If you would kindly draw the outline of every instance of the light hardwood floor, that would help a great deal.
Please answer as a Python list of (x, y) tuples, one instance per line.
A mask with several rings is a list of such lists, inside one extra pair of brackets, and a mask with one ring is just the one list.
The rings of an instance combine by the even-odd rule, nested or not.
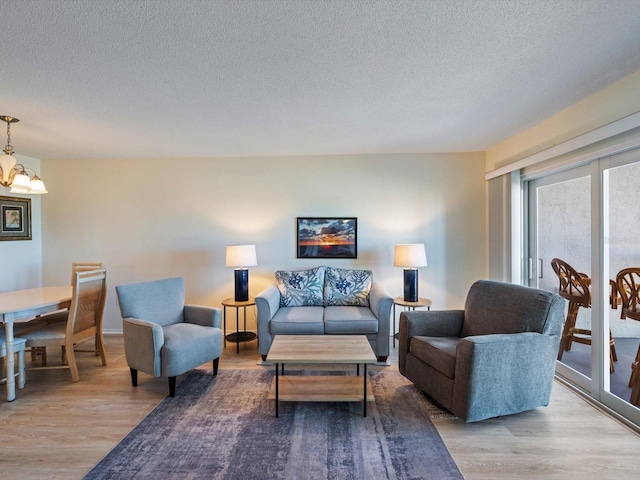
[[(88, 354), (79, 354), (80, 382), (71, 384), (69, 370), (27, 371), (27, 388), (18, 391), (16, 401), (8, 403), (2, 385), (0, 396), (0, 477), (10, 479), (79, 479), (130, 431), (168, 392), (167, 380), (153, 378), (140, 372), (139, 386), (132, 389), (121, 336), (106, 336), (109, 365), (103, 368), (98, 358)], [(550, 406), (526, 413), (470, 424), (453, 419), (434, 419), (435, 424), (466, 479), (640, 479), (640, 437), (594, 408), (557, 382), (554, 387)], [(255, 364), (259, 357), (254, 341), (241, 345), (239, 356), (233, 344), (228, 343), (220, 362), (220, 369), (266, 368)], [(392, 349), (391, 366), (378, 368), (397, 368), (397, 350)], [(58, 352), (49, 352), (50, 363), (59, 360)]]

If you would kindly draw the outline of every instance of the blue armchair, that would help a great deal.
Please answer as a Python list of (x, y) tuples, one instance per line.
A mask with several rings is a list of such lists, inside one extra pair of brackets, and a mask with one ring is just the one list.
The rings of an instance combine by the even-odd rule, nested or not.
[(185, 287), (183, 278), (172, 278), (162, 280), (115, 286), (123, 321), (123, 332), (126, 359), (131, 371), (132, 384), (137, 387), (137, 374), (138, 370), (157, 377), (168, 377), (171, 397), (175, 396), (176, 377), (213, 359), (213, 376), (217, 375), (219, 359), (222, 353), (221, 309), (217, 308), (192, 305), (185, 305)]
[(499, 282), (481, 280), (472, 285), (467, 297), (464, 310), (403, 312), (400, 317), (399, 338), (399, 371), (420, 389), (445, 408), (467, 422), (516, 413), (548, 405), (553, 381), (564, 313), (565, 301), (556, 294), (532, 288)]

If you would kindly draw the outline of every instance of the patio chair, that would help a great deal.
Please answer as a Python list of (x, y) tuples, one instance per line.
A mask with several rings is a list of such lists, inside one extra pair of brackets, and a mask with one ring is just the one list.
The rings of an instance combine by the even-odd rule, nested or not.
[[(640, 267), (622, 269), (616, 276), (616, 283), (619, 294), (621, 298), (621, 319), (629, 318), (633, 320), (640, 321)], [(632, 390), (631, 392), (630, 403), (636, 406), (640, 406), (640, 344), (635, 359), (632, 363), (629, 385)]]

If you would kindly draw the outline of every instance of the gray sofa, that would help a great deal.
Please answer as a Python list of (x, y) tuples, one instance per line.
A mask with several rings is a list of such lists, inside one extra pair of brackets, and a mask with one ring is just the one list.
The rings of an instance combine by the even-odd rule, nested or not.
[(445, 408), (467, 422), (516, 413), (548, 405), (553, 381), (563, 319), (565, 301), (556, 294), (532, 288), (499, 282), (482, 280), (473, 284), (467, 296), (464, 310), (403, 312), (400, 316), (399, 335), (399, 371), (420, 389)]
[(266, 359), (275, 335), (284, 335), (361, 334), (366, 335), (379, 361), (385, 362), (389, 354), (390, 316), (393, 299), (380, 284), (373, 283), (371, 271), (365, 270), (355, 270), (335, 269), (328, 267), (318, 267), (313, 269), (290, 272), (276, 271), (276, 283), (269, 286), (256, 296), (259, 349), (262, 360)]

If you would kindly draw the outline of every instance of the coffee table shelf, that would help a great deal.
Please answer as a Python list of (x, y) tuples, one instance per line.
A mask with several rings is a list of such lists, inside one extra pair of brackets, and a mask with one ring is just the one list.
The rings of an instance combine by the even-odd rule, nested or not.
[[(284, 375), (279, 378), (279, 401), (329, 402), (359, 402), (364, 400), (363, 387), (363, 378), (359, 376), (322, 376), (312, 375), (308, 376), (294, 375)], [(268, 399), (276, 400), (276, 380), (274, 377)], [(367, 402), (375, 400), (370, 384), (367, 384)]]

